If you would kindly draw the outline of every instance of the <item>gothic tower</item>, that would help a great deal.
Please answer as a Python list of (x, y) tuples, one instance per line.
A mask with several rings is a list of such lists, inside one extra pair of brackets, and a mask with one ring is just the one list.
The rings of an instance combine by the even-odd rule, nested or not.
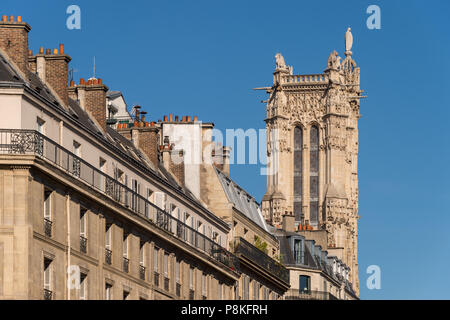
[(345, 36), (345, 58), (342, 62), (336, 50), (330, 54), (326, 69), (323, 74), (301, 75), (294, 75), (292, 67), (286, 65), (281, 54), (276, 54), (276, 67), (273, 78), (273, 86), (266, 89), (269, 96), (267, 103), (267, 120), (266, 118), (268, 162), (267, 191), (262, 202), (263, 213), (267, 221), (276, 227), (281, 227), (282, 215), (295, 215), (296, 225), (307, 225), (315, 230), (326, 230), (328, 239), (328, 251), (342, 259), (351, 268), (350, 280), (359, 292), (357, 253), (358, 189), (358, 121), (360, 117), (360, 102), (362, 90), (360, 90), (360, 70), (353, 59), (351, 50), (353, 39), (349, 28)]

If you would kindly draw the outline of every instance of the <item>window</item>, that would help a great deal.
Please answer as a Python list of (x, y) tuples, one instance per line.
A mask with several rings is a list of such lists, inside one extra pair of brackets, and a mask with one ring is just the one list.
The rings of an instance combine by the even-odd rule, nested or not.
[(82, 273), (80, 273), (80, 286), (79, 299), (82, 300), (87, 300), (87, 275)]
[(295, 221), (301, 223), (303, 219), (302, 208), (302, 192), (303, 184), (302, 180), (303, 160), (303, 135), (302, 128), (298, 127), (295, 127), (294, 132), (294, 194), (294, 211)]
[(145, 240), (144, 242), (141, 238), (140, 242), (139, 257), (140, 257), (139, 272), (140, 278), (141, 280), (145, 280), (146, 275), (145, 256)]
[(299, 289), (300, 293), (310, 294), (310, 277), (308, 276), (301, 275), (300, 278), (300, 287)]
[(319, 207), (318, 209), (319, 185), (319, 131), (317, 126), (311, 126), (310, 139), (310, 219), (313, 226), (318, 226), (318, 215)]
[(123, 271), (127, 273), (129, 272), (129, 266), (128, 251), (128, 247), (129, 243), (128, 239), (129, 234), (128, 233), (124, 233), (123, 236)]
[(73, 143), (73, 152), (76, 156), (81, 157), (81, 144), (74, 140)]
[(304, 261), (304, 254), (303, 245), (303, 241), (299, 239), (294, 239), (294, 254), (295, 264), (305, 264)]
[(105, 286), (105, 299), (108, 300), (112, 300), (112, 285), (108, 283), (106, 283)]
[(80, 208), (80, 251), (83, 253), (87, 253), (87, 209), (83, 208)]
[(112, 250), (111, 246), (112, 240), (111, 242), (112, 225), (110, 224), (106, 224), (105, 229), (105, 263), (111, 265), (112, 263)]
[(189, 286), (191, 290), (194, 290), (194, 268), (192, 267), (190, 267), (189, 272)]
[(169, 255), (168, 253), (164, 253), (164, 259), (163, 263), (164, 271), (164, 288), (167, 292), (169, 289)]
[(52, 235), (52, 223), (53, 225), (52, 218), (52, 209), (51, 205), (52, 195), (52, 191), (48, 189), (44, 189), (43, 213), (44, 217), (44, 232), (47, 237), (51, 237)]
[(127, 300), (130, 294), (130, 292), (128, 290), (124, 290), (123, 293), (123, 300)]
[(202, 273), (202, 295), (204, 298), (204, 300), (207, 296), (207, 277), (205, 273)]
[(179, 298), (181, 295), (181, 262), (178, 260), (176, 260), (175, 270), (176, 280), (176, 294)]
[(223, 282), (222, 284), (219, 280), (218, 285), (218, 300), (222, 300), (223, 298)]
[(44, 300), (51, 300), (52, 298), (52, 264), (52, 260), (48, 258), (44, 258), (43, 267), (43, 278), (44, 296)]
[(45, 135), (45, 121), (38, 117), (37, 120), (37, 131), (43, 135)]
[(155, 247), (154, 250), (153, 262), (154, 270), (154, 282), (155, 286), (159, 286), (159, 248)]
[[(102, 173), (106, 173), (106, 160), (102, 158), (100, 158), (99, 161), (99, 166), (100, 170)], [(99, 186), (101, 190), (105, 190), (106, 192), (106, 180), (104, 175), (100, 175), (100, 177)]]

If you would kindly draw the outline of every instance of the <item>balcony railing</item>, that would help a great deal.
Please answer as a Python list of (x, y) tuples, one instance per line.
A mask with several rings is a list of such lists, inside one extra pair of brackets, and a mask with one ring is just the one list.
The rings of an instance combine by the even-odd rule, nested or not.
[(291, 289), (286, 292), (284, 296), (284, 300), (338, 300), (338, 298), (328, 292), (316, 291), (304, 291), (300, 292), (299, 290)]
[(125, 257), (123, 257), (123, 272), (128, 273), (129, 271), (129, 259)]
[(67, 173), (75, 177), (113, 200), (117, 203), (175, 236), (182, 241), (199, 250), (218, 262), (237, 272), (239, 268), (239, 260), (230, 252), (209, 238), (195, 230), (155, 205), (142, 196), (113, 178), (102, 172), (82, 159), (50, 139), (36, 131), (16, 129), (0, 129), (0, 154), (33, 154), (43, 158)]
[(45, 236), (50, 237), (52, 237), (52, 226), (53, 222), (50, 220), (46, 218), (44, 218), (44, 232)]
[(109, 265), (113, 264), (112, 263), (112, 251), (109, 249), (105, 249), (105, 263)]
[(46, 300), (52, 300), (53, 294), (53, 292), (47, 289), (44, 289), (43, 292), (43, 299)]
[(140, 265), (139, 268), (139, 272), (140, 278), (141, 280), (145, 280), (146, 272), (146, 267), (142, 265)]
[(258, 265), (270, 273), (274, 275), (289, 285), (289, 270), (266, 254), (242, 238), (238, 237), (236, 241), (235, 253), (244, 257)]
[(87, 243), (88, 239), (83, 236), (80, 236), (80, 252), (84, 253), (85, 255), (87, 252)]

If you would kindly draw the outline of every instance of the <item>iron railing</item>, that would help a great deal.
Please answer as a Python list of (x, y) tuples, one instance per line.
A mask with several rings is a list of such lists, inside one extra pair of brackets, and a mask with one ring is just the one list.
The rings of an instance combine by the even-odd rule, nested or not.
[(239, 268), (239, 261), (236, 256), (212, 240), (161, 209), (139, 194), (93, 166), (47, 137), (34, 130), (12, 129), (0, 129), (0, 154), (34, 154), (43, 158), (69, 174), (81, 180), (91, 187), (107, 196), (129, 210), (153, 223), (157, 226), (174, 235), (179, 239), (201, 251), (213, 259), (225, 265), (231, 270), (238, 272)]
[(53, 294), (53, 292), (47, 289), (44, 289), (43, 292), (43, 296), (44, 300), (52, 300)]
[(44, 218), (44, 234), (48, 237), (52, 237), (52, 226), (53, 222), (50, 220), (46, 218)]
[(105, 251), (105, 263), (109, 265), (113, 264), (112, 263), (112, 252), (111, 250), (106, 248)]
[(80, 236), (80, 252), (84, 253), (85, 255), (87, 252), (87, 243), (88, 239), (83, 236)]
[(261, 267), (284, 282), (289, 284), (289, 270), (266, 254), (262, 251), (257, 248), (241, 237), (237, 237), (235, 240), (235, 253), (248, 259)]
[(338, 300), (338, 298), (328, 292), (316, 291), (311, 290), (305, 291), (301, 291), (293, 289), (289, 289), (284, 295), (284, 300)]
[(141, 280), (145, 280), (146, 272), (146, 267), (142, 265), (140, 265), (139, 268), (139, 272), (140, 278)]
[(123, 257), (123, 272), (128, 273), (129, 271), (129, 259), (125, 257)]

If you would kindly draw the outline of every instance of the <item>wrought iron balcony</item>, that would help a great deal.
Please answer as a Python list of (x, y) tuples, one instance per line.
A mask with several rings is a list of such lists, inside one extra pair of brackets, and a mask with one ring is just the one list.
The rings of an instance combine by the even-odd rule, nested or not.
[(88, 239), (83, 236), (80, 236), (80, 252), (84, 253), (85, 255), (87, 252), (87, 243)]
[(256, 264), (289, 285), (289, 270), (266, 254), (242, 238), (238, 237), (236, 241), (235, 253), (240, 256), (242, 256)]
[(123, 272), (128, 273), (129, 271), (129, 259), (125, 257), (123, 257)]
[(44, 232), (47, 237), (52, 237), (52, 226), (53, 222), (50, 220), (46, 218), (44, 218)]
[(145, 280), (146, 272), (146, 267), (142, 265), (140, 265), (139, 268), (139, 272), (140, 278), (141, 280)]
[(44, 289), (43, 292), (43, 296), (44, 300), (52, 300), (53, 294), (53, 292), (47, 289)]
[(305, 291), (301, 291), (293, 289), (291, 289), (286, 292), (284, 296), (284, 300), (338, 300), (338, 298), (328, 292), (316, 291), (310, 291), (312, 290)]
[[(102, 193), (120, 205), (168, 232), (174, 235), (180, 240), (186, 243), (226, 266), (237, 273), (239, 269), (239, 260), (231, 253), (212, 240), (161, 209), (147, 199), (113, 178), (109, 176), (47, 137), (34, 130), (10, 129), (0, 129), (0, 154), (33, 154), (49, 162), (75, 178), (85, 183), (93, 189)], [(136, 161), (130, 158), (134, 162), (139, 165)]]
[(112, 263), (112, 252), (111, 250), (106, 248), (105, 251), (105, 263), (109, 265), (113, 264)]

